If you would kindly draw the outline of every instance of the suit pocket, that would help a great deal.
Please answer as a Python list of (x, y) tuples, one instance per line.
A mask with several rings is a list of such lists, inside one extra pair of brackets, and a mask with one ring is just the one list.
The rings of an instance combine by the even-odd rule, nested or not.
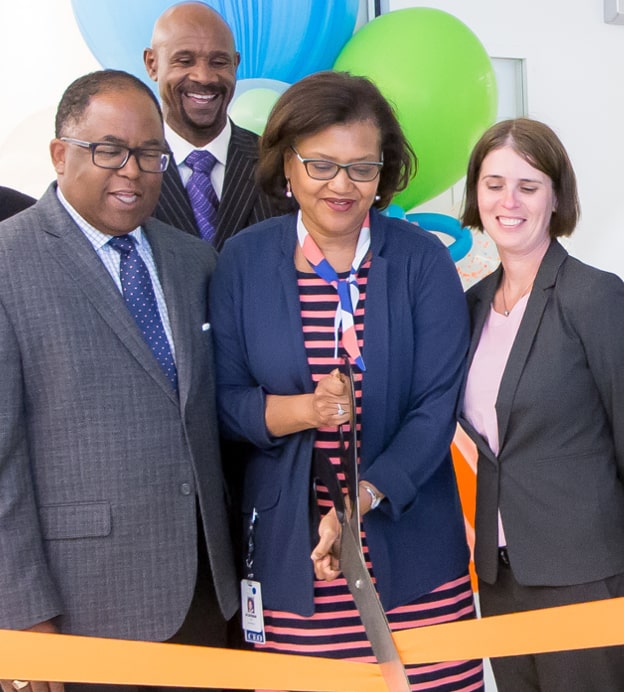
[(72, 539), (108, 536), (111, 532), (112, 526), (111, 508), (109, 502), (95, 502), (93, 503), (78, 503), (41, 506), (40, 511), (40, 517), (44, 540)]

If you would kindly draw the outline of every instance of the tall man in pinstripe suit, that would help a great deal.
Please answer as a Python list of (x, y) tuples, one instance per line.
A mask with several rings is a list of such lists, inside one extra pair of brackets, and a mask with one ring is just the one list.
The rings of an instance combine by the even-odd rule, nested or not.
[(157, 21), (154, 28), (151, 47), (144, 51), (144, 60), (149, 77), (158, 83), (165, 121), (166, 140), (174, 155), (175, 165), (171, 165), (164, 175), (161, 196), (154, 216), (195, 235), (201, 235), (186, 188), (193, 173), (185, 161), (193, 150), (208, 150), (217, 160), (209, 178), (219, 200), (215, 233), (211, 241), (218, 250), (227, 238), (247, 226), (289, 210), (289, 203), (281, 210), (256, 186), (254, 179), (257, 157), (258, 137), (253, 133), (237, 126), (228, 119), (227, 109), (235, 90), (237, 68), (240, 60), (230, 28), (217, 12), (202, 2), (185, 2), (167, 9)]

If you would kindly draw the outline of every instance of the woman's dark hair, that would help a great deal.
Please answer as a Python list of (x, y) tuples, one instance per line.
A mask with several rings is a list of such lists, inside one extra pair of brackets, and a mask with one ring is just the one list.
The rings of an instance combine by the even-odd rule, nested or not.
[(292, 146), (296, 147), (298, 140), (318, 133), (329, 127), (367, 121), (373, 122), (380, 132), (383, 161), (377, 193), (379, 198), (374, 205), (382, 209), (388, 206), (393, 196), (405, 188), (415, 173), (417, 166), (416, 156), (404, 135), (392, 108), (371, 80), (344, 72), (325, 71), (308, 76), (293, 85), (281, 95), (271, 112), (260, 145), (260, 158), (256, 174), (259, 185), (270, 195), (278, 200), (283, 199), (286, 183), (284, 172), (284, 155)]
[(553, 130), (542, 122), (525, 118), (500, 121), (485, 132), (474, 148), (468, 165), (464, 209), (461, 222), (465, 226), (483, 231), (483, 227), (478, 208), (478, 182), (483, 161), (490, 152), (508, 146), (532, 166), (549, 177), (552, 182), (557, 211), (552, 214), (549, 227), (550, 238), (571, 235), (577, 225), (580, 214), (580, 206), (578, 196), (576, 178), (571, 162), (563, 145)]

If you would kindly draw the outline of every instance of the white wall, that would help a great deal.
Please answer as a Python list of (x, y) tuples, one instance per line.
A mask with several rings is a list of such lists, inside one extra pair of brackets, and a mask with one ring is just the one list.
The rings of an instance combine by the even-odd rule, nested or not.
[(421, 3), (411, 0), (389, 0), (388, 8), (394, 10), (417, 6), (427, 6), (447, 11), (465, 23), (480, 38), (490, 56), (526, 59), (528, 103), (528, 115), (544, 121), (555, 129), (567, 148), (577, 173), (582, 207), (582, 222), (566, 245), (571, 252), (588, 263), (624, 275), (624, 25), (605, 24), (603, 18), (603, 0), (525, 0), (521, 3), (508, 0), (430, 0)]
[(81, 37), (73, 15), (70, 0), (0, 0), (0, 93), (2, 106), (0, 112), (0, 185), (10, 186), (39, 198), (55, 175), (48, 155), (48, 145), (53, 136), (56, 106), (65, 88), (77, 77), (100, 67)]

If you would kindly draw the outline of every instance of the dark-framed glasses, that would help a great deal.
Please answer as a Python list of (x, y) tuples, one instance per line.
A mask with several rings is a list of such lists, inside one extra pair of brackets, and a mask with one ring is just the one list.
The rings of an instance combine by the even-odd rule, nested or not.
[(163, 173), (167, 168), (171, 159), (171, 152), (159, 149), (143, 148), (131, 148), (120, 144), (108, 142), (89, 142), (67, 137), (60, 137), (62, 141), (90, 150), (93, 164), (100, 168), (116, 170), (123, 168), (133, 154), (140, 170), (149, 173)]
[(355, 162), (347, 164), (341, 164), (331, 161), (319, 159), (303, 158), (292, 145), (292, 150), (303, 165), (309, 177), (316, 180), (328, 181), (336, 177), (340, 170), (344, 169), (351, 180), (355, 182), (369, 182), (375, 180), (378, 176), (383, 165), (383, 161), (367, 161)]

